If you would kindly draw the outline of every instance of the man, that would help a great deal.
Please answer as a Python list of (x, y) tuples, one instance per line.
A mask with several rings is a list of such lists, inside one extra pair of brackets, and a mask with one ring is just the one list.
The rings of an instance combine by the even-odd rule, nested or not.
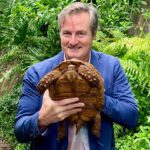
[[(24, 77), (23, 82), (22, 95), (19, 102), (18, 110), (15, 121), (15, 133), (19, 142), (31, 142), (31, 149), (38, 150), (109, 150), (114, 150), (115, 148), (113, 126), (113, 122), (117, 123), (128, 128), (133, 128), (137, 124), (138, 114), (138, 108), (129, 86), (126, 76), (117, 58), (98, 52), (91, 50), (92, 42), (95, 37), (98, 23), (98, 19), (95, 8), (79, 2), (76, 2), (62, 10), (58, 17), (58, 22), (60, 30), (61, 43), (62, 51), (57, 55), (49, 59), (32, 66), (32, 67), (28, 69)], [(75, 129), (68, 125), (67, 130), (67, 135), (63, 140), (57, 141), (57, 130), (60, 121), (68, 117), (70, 115), (82, 111), (84, 104), (79, 102), (79, 99), (76, 97), (68, 99), (63, 99), (59, 101), (53, 101), (49, 96), (48, 89), (41, 97), (38, 93), (36, 87), (40, 79), (64, 60), (68, 60), (73, 58), (76, 58), (83, 61), (89, 62), (94, 65), (96, 69), (100, 72), (104, 80), (105, 96), (104, 105), (101, 113), (102, 119), (101, 123), (100, 138), (96, 137), (91, 133), (90, 126), (83, 127), (76, 136), (75, 133)]]

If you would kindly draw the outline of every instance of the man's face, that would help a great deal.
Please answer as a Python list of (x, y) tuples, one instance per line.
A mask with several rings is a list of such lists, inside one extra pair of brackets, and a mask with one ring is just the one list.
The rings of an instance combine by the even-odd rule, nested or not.
[(69, 59), (76, 58), (83, 61), (87, 61), (89, 60), (91, 45), (92, 45), (93, 37), (90, 28), (89, 14), (85, 12), (83, 12), (79, 14), (73, 14), (66, 17), (62, 26), (61, 27), (61, 31), (60, 35), (61, 39), (61, 46), (65, 54), (66, 59)]

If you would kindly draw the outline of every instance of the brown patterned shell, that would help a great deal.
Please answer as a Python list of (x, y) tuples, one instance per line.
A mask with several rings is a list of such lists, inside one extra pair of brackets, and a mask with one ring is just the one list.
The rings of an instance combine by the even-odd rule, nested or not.
[[(40, 94), (43, 94), (46, 89), (49, 89), (50, 97), (54, 100), (59, 100), (67, 98), (75, 97), (79, 97), (80, 101), (84, 103), (85, 103), (85, 107), (83, 108), (82, 112), (72, 115), (67, 118), (68, 119), (70, 124), (74, 124), (76, 125), (77, 133), (81, 127), (85, 125), (86, 122), (92, 121), (93, 125), (92, 128), (92, 133), (98, 137), (100, 134), (101, 118), (100, 113), (103, 105), (104, 97), (104, 93), (103, 80), (100, 74), (95, 68), (92, 64), (75, 59), (72, 60), (68, 60), (61, 63), (54, 69), (42, 78), (38, 84), (37, 88)], [(63, 122), (59, 132), (58, 138), (60, 139), (64, 137), (66, 133), (65, 132), (64, 122)]]

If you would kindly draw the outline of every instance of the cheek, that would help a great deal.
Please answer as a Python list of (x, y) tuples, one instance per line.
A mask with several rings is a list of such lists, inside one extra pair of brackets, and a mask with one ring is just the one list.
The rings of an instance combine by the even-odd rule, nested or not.
[(61, 38), (61, 45), (66, 45), (68, 42), (69, 41), (65, 38)]
[(92, 42), (92, 40), (91, 39), (87, 39), (82, 42), (84, 45), (84, 46), (88, 47), (91, 46)]

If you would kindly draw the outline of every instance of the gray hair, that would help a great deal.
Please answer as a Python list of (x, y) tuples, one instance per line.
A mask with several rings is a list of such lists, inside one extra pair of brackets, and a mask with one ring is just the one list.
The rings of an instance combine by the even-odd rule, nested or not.
[(89, 14), (90, 18), (90, 25), (91, 31), (93, 36), (95, 36), (97, 31), (98, 25), (98, 17), (95, 7), (94, 7), (91, 5), (86, 4), (81, 2), (77, 2), (73, 3), (70, 5), (66, 7), (59, 13), (58, 18), (58, 25), (60, 30), (61, 30), (61, 26), (64, 22), (66, 16), (79, 13), (86, 12)]

